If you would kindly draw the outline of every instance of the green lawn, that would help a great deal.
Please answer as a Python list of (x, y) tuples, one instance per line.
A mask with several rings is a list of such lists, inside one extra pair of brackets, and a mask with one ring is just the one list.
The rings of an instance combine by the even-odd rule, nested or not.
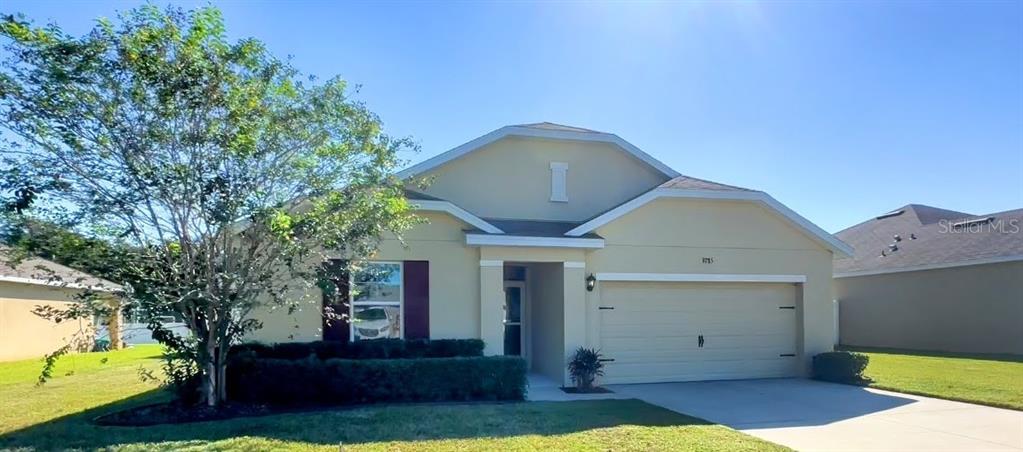
[[(141, 348), (101, 354), (79, 355), (61, 364), (54, 380), (39, 389), (33, 385), (39, 369), (39, 361), (0, 364), (0, 449), (25, 449), (183, 450), (337, 450), (340, 443), (348, 450), (684, 450), (728, 451), (788, 449), (698, 419), (685, 416), (635, 400), (533, 403), (374, 406), (357, 408), (286, 414), (212, 422), (137, 428), (96, 426), (88, 421), (96, 416), (134, 404), (151, 402), (166, 397), (152, 385), (139, 382), (137, 375), (139, 365), (158, 367), (156, 347)], [(73, 375), (64, 376), (73, 367)]]
[(1023, 356), (993, 356), (922, 352), (882, 349), (850, 348), (846, 350), (866, 353), (871, 360), (864, 374), (874, 381), (869, 386), (877, 388), (1014, 409), (1023, 411)]

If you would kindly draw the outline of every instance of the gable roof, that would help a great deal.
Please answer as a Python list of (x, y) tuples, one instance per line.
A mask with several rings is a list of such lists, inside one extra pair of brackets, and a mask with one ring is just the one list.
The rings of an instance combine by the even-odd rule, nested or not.
[(509, 136), (543, 138), (560, 140), (583, 141), (607, 143), (616, 145), (631, 156), (655, 169), (671, 179), (680, 175), (677, 172), (625, 140), (614, 134), (558, 124), (544, 122), (539, 123), (505, 126), (424, 161), (397, 173), (398, 177), (404, 179), (426, 172), (477, 150), (491, 143)]
[(0, 281), (9, 282), (81, 289), (89, 289), (107, 292), (112, 292), (120, 290), (121, 286), (112, 282), (72, 268), (38, 257), (29, 257), (13, 262), (6, 247), (0, 245)]
[(836, 233), (838, 237), (852, 245), (856, 251), (852, 257), (835, 261), (835, 277), (859, 276), (1010, 261), (1023, 259), (1023, 208), (984, 215), (976, 215), (918, 204), (909, 204)]
[(679, 198), (747, 201), (756, 203), (777, 214), (787, 222), (839, 256), (852, 256), (853, 248), (790, 209), (764, 192), (684, 176), (680, 176), (627, 202), (613, 208), (585, 222), (579, 226), (565, 233), (568, 236), (580, 236), (588, 233), (657, 199), (664, 198)]

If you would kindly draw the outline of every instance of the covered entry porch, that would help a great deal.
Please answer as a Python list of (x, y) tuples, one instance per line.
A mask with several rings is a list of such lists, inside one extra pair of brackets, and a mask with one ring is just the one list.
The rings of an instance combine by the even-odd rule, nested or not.
[(481, 337), (486, 345), (485, 354), (522, 356), (528, 364), (530, 373), (563, 385), (570, 384), (566, 366), (569, 355), (578, 347), (586, 345), (587, 314), (586, 303), (586, 274), (582, 250), (483, 247), (481, 251), (480, 272), (480, 288)]

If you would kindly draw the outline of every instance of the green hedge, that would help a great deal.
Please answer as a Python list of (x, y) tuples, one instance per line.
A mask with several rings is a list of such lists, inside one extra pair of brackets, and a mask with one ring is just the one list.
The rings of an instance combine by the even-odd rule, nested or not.
[(816, 355), (813, 359), (813, 365), (814, 377), (820, 380), (844, 383), (859, 383), (866, 380), (863, 376), (863, 372), (868, 365), (869, 359), (867, 355), (856, 353), (841, 351), (827, 352)]
[(381, 339), (349, 342), (323, 341), (296, 343), (282, 343), (270, 345), (255, 343), (240, 344), (232, 347), (231, 354), (238, 356), (243, 355), (274, 359), (303, 359), (314, 356), (320, 359), (402, 359), (456, 357), (473, 357), (482, 356), (484, 347), (483, 341), (478, 339), (449, 339), (427, 340)]
[(363, 360), (335, 359), (322, 360), (311, 357), (299, 360), (238, 357), (228, 366), (228, 389), (229, 399), (241, 402), (292, 406), (357, 404), (381, 402), (423, 402), (489, 400), (523, 400), (526, 389), (526, 362), (519, 357), (493, 356), (487, 357), (425, 358), (415, 359), (367, 359)]

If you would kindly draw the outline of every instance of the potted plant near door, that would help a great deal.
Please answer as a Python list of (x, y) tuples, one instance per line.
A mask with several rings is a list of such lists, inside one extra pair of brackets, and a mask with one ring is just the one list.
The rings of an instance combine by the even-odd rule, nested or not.
[(597, 392), (611, 392), (606, 389), (594, 386), (596, 378), (604, 375), (604, 364), (600, 350), (579, 347), (568, 364), (568, 370), (573, 381), (576, 386), (573, 388), (566, 388), (566, 392), (590, 393)]

